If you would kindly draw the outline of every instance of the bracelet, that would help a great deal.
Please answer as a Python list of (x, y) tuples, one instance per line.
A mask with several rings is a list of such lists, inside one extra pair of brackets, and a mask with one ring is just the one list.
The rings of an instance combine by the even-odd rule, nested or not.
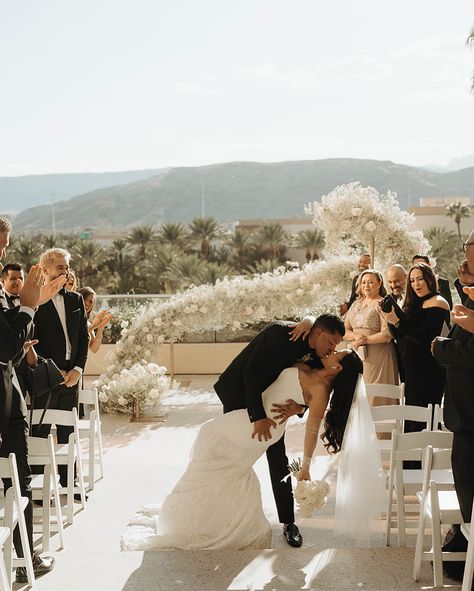
[(304, 469), (309, 469), (312, 461), (312, 457), (308, 456), (303, 456), (302, 467)]

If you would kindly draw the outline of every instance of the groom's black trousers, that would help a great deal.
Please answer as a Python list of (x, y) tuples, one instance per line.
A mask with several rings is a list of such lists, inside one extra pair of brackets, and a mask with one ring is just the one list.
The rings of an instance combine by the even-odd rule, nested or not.
[(279, 440), (268, 448), (266, 453), (268, 462), (273, 492), (277, 508), (280, 523), (294, 523), (295, 519), (294, 514), (294, 502), (291, 483), (291, 478), (288, 477), (285, 481), (282, 481), (289, 473), (284, 437), (284, 434)]

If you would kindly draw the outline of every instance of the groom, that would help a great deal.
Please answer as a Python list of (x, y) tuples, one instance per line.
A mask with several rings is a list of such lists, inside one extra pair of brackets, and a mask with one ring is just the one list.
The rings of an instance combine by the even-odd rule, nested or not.
[[(320, 358), (334, 351), (345, 333), (344, 323), (336, 316), (325, 314), (316, 319), (307, 338), (294, 341), (290, 339), (290, 334), (296, 324), (290, 322), (278, 321), (269, 324), (246, 346), (221, 375), (214, 388), (224, 407), (224, 413), (245, 408), (249, 415), (249, 419), (254, 425), (253, 437), (267, 441), (271, 438), (271, 428), (276, 423), (266, 415), (263, 405), (262, 392), (275, 381), (283, 369), (290, 367), (297, 361), (302, 361), (313, 367), (321, 367)], [(284, 436), (266, 450), (274, 496), (280, 521), (283, 525), (283, 533), (289, 545), (299, 548), (302, 544), (302, 537), (294, 521), (294, 511), (292, 487), (289, 479), (282, 481), (288, 473), (288, 459), (286, 455)]]

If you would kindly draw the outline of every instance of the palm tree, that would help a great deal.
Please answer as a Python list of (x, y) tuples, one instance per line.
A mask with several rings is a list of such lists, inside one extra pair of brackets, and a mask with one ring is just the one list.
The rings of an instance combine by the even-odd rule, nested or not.
[(457, 226), (458, 234), (459, 239), (461, 240), (461, 231), (460, 226), (462, 219), (470, 216), (470, 207), (462, 204), (460, 201), (452, 203), (446, 207), (447, 213), (445, 214), (449, 217), (453, 217), (455, 222)]
[(143, 260), (146, 258), (146, 250), (156, 239), (156, 233), (151, 225), (139, 225), (132, 228), (126, 240), (131, 244), (139, 247), (138, 250), (140, 259)]
[(27, 273), (33, 264), (37, 263), (43, 249), (38, 240), (34, 239), (29, 239), (25, 236), (21, 236), (12, 240), (12, 244), (10, 252), (9, 260), (20, 263)]
[(442, 227), (430, 227), (423, 233), (430, 243), (432, 256), (436, 259), (436, 273), (451, 279), (455, 278), (458, 263), (462, 256), (462, 251), (461, 246), (454, 232), (448, 230)]
[(175, 291), (187, 289), (191, 284), (198, 285), (202, 283), (202, 275), (205, 271), (206, 264), (198, 254), (194, 253), (192, 254), (187, 254), (175, 259), (169, 266), (167, 270), (163, 273), (163, 277)]
[[(79, 285), (81, 287), (88, 283), (91, 276), (97, 275), (100, 265), (104, 258), (104, 251), (101, 245), (96, 240), (80, 240), (78, 244), (74, 246), (71, 253), (78, 279)], [(97, 284), (97, 280), (93, 283)]]
[(218, 237), (221, 233), (221, 229), (217, 220), (212, 217), (197, 217), (192, 220), (189, 226), (190, 228), (192, 237), (200, 242), (201, 253), (204, 259), (208, 260), (210, 249), (210, 242)]
[(307, 262), (314, 261), (319, 259), (318, 251), (320, 251), (324, 245), (324, 236), (323, 232), (317, 229), (306, 230), (299, 232), (297, 238), (297, 244), (302, 248), (306, 248), (306, 258)]
[(258, 261), (253, 265), (248, 268), (247, 274), (253, 275), (265, 273), (274, 271), (281, 263), (276, 259), (262, 259)]
[(269, 223), (260, 227), (257, 233), (258, 240), (263, 247), (271, 254), (269, 258), (278, 260), (285, 246), (288, 236), (283, 227), (280, 223)]
[(171, 245), (171, 246), (184, 247), (188, 233), (187, 229), (185, 225), (180, 223), (174, 223), (170, 222), (162, 225), (160, 229), (158, 234), (160, 242)]
[(232, 257), (235, 261), (238, 272), (242, 272), (247, 264), (248, 264), (252, 254), (255, 250), (255, 245), (252, 240), (252, 235), (249, 231), (236, 227), (234, 233), (230, 238), (228, 242), (232, 255)]

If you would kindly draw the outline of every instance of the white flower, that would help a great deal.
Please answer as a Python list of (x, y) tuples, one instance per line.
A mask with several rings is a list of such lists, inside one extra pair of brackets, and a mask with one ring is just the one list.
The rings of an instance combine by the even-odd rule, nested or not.
[(147, 342), (152, 343), (154, 339), (153, 340), (153, 335), (151, 334), (147, 334), (146, 338)]
[(301, 296), (304, 294), (304, 290), (300, 288), (299, 287), (296, 291), (296, 295)]
[(153, 319), (153, 323), (156, 327), (160, 327), (162, 325), (163, 321), (161, 317), (156, 317)]
[(104, 392), (102, 390), (99, 394), (99, 399), (100, 401), (105, 403), (106, 402), (109, 400), (109, 396)]
[(190, 314), (192, 311), (190, 306), (185, 306), (183, 309), (184, 313), (186, 314)]
[(203, 306), (199, 308), (199, 311), (203, 314), (207, 314), (208, 312), (208, 308), (205, 306)]
[(160, 344), (164, 343), (165, 342), (165, 338), (164, 335), (159, 335), (157, 338), (157, 343)]
[(251, 316), (253, 313), (253, 308), (249, 306), (246, 306), (245, 310), (245, 314), (248, 316)]
[(152, 399), (156, 399), (160, 397), (160, 392), (156, 389), (154, 388), (150, 390), (148, 394), (148, 397)]
[(179, 319), (177, 319), (172, 322), (172, 323), (174, 326), (179, 327), (183, 325), (182, 321)]
[(359, 217), (362, 213), (362, 209), (359, 207), (353, 207), (351, 211), (351, 215), (354, 217)]
[(366, 230), (370, 232), (374, 232), (375, 231), (377, 227), (373, 220), (369, 220), (365, 225)]
[(123, 406), (127, 405), (127, 399), (122, 396), (120, 396), (117, 401), (121, 406)]
[(241, 328), (241, 324), (238, 320), (234, 320), (233, 325), (232, 323), (232, 328), (235, 330), (237, 330)]
[(126, 329), (128, 327), (129, 323), (129, 322), (125, 320), (120, 323), (120, 327), (123, 329)]

